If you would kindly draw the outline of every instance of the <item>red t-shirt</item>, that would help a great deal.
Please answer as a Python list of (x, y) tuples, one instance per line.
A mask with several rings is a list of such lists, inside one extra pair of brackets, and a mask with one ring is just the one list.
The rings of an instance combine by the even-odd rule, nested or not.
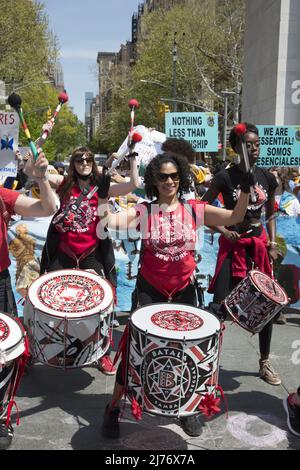
[[(0, 272), (1, 272), (8, 268), (10, 264), (9, 253), (7, 239), (7, 224), (4, 219), (2, 207), (2, 204), (0, 204)], [(11, 190), (3, 188), (0, 188), (0, 196), (4, 202), (5, 208), (10, 217), (14, 213), (14, 209), (15, 203), (20, 194), (16, 191)]]
[[(91, 248), (99, 241), (96, 232), (97, 225), (99, 222), (99, 218), (97, 214), (98, 204), (98, 193), (96, 192), (91, 199), (84, 198), (72, 219), (65, 217), (62, 222), (56, 226), (56, 227), (60, 234), (59, 250), (64, 251), (64, 244), (68, 246), (75, 255), (79, 255)], [(62, 211), (69, 211), (72, 205), (80, 195), (81, 191), (78, 185), (72, 188), (70, 199), (66, 202), (62, 201), (61, 207)], [(91, 186), (90, 191), (95, 187)]]
[[(194, 255), (196, 240), (196, 229), (204, 223), (204, 213), (205, 203), (191, 199), (188, 204), (193, 207), (196, 215), (196, 223), (190, 210), (186, 209), (184, 204), (180, 204), (175, 211), (169, 212), (162, 211), (156, 204), (150, 204), (150, 214), (146, 213), (148, 218), (148, 229), (145, 230), (145, 225), (141, 219), (140, 227), (144, 241), (144, 251), (142, 256), (141, 275), (160, 292), (167, 296), (172, 295), (186, 287), (189, 283), (196, 266)], [(145, 214), (145, 204), (141, 204), (134, 207), (139, 215)]]

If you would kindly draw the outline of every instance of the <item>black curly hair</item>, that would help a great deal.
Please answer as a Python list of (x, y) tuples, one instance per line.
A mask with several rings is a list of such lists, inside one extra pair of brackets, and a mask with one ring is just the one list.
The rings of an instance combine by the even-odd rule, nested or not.
[(190, 191), (192, 182), (190, 166), (186, 159), (176, 154), (169, 152), (165, 152), (158, 155), (152, 159), (146, 169), (144, 177), (145, 189), (146, 194), (149, 199), (158, 198), (159, 194), (156, 185), (157, 177), (161, 170), (162, 165), (167, 163), (171, 163), (176, 166), (179, 174), (179, 198), (181, 198), (183, 194)]
[[(229, 138), (229, 142), (231, 146), (231, 148), (235, 151), (237, 151), (237, 147), (239, 139), (239, 137), (235, 132), (235, 128), (233, 128), (230, 133)], [(259, 132), (257, 127), (254, 124), (245, 122), (243, 123), (246, 127), (246, 133), (253, 133), (259, 136)]]
[(164, 141), (161, 148), (163, 152), (171, 152), (171, 153), (180, 155), (185, 157), (188, 159), (189, 163), (193, 163), (194, 161), (195, 153), (191, 144), (187, 141), (183, 139), (171, 138), (167, 138), (165, 142)]

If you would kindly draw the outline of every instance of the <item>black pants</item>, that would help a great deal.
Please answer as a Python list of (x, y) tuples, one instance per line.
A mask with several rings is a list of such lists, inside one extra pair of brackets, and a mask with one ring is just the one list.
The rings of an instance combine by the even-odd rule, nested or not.
[(0, 273), (0, 310), (1, 312), (10, 314), (17, 317), (17, 308), (11, 284), (10, 274), (8, 268)]
[[(158, 291), (139, 274), (137, 278), (137, 281), (135, 289), (132, 295), (132, 306), (131, 311), (133, 312), (136, 308), (157, 303), (168, 303), (168, 297)], [(198, 286), (196, 280), (194, 284), (190, 284), (182, 290), (177, 292), (172, 299), (172, 303), (180, 303), (200, 307), (203, 305), (203, 296), (202, 289)], [(125, 385), (122, 376), (122, 363), (118, 365), (117, 378), (116, 379), (118, 384)]]
[[(224, 261), (219, 274), (216, 280), (215, 284), (213, 301), (214, 305), (209, 308), (214, 313), (218, 315), (216, 304), (220, 304), (239, 282), (235, 279), (232, 278), (231, 271), (231, 255), (230, 253)], [(270, 353), (271, 340), (272, 336), (273, 320), (266, 324), (262, 331), (259, 334), (259, 346), (260, 352), (262, 357), (268, 357)], [(223, 321), (225, 319), (227, 312), (225, 312), (225, 307), (221, 306), (220, 308), (220, 312)]]
[[(72, 269), (77, 267), (76, 260), (72, 258), (63, 252), (61, 251), (57, 251), (56, 255), (51, 261), (47, 269), (48, 272), (63, 269)], [(102, 261), (99, 254), (96, 250), (79, 262), (78, 269), (92, 269), (100, 275), (104, 277), (104, 273)]]

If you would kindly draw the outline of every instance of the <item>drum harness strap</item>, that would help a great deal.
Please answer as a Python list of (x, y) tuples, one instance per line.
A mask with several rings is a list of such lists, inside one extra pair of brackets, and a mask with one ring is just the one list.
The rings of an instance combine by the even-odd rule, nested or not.
[[(196, 296), (197, 302), (197, 306), (203, 305), (203, 292), (198, 291), (202, 290), (197, 281), (193, 273), (190, 279), (195, 289)], [(138, 275), (139, 275), (145, 249), (144, 239), (142, 238), (141, 242), (140, 255), (138, 263)], [(188, 203), (185, 203), (184, 206), (192, 217), (196, 224), (196, 214), (194, 209), (192, 205)], [(146, 204), (148, 214), (148, 218), (151, 213), (151, 205), (157, 202), (156, 200)], [(166, 292), (168, 298), (167, 303), (171, 303), (173, 299), (173, 294), (176, 288), (170, 293)], [(135, 292), (137, 295), (137, 291), (135, 288)], [(181, 200), (180, 202), (182, 205), (183, 203)]]

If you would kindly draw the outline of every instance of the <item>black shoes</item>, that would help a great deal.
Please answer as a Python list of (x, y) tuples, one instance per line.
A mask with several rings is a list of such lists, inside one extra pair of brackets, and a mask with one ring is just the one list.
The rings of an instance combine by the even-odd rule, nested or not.
[(102, 426), (102, 435), (107, 438), (119, 438), (120, 436), (120, 429), (119, 422), (120, 408), (118, 407), (111, 408), (107, 405), (105, 410), (103, 423)]
[(192, 437), (196, 437), (200, 436), (202, 432), (202, 428), (203, 424), (199, 415), (191, 415), (193, 416), (188, 416), (180, 417), (179, 419), (181, 427), (184, 431), (187, 434)]
[(0, 420), (0, 450), (6, 450), (10, 445), (12, 441), (14, 434), (14, 433), (13, 429), (11, 425), (6, 426), (4, 418), (3, 420)]
[(300, 435), (300, 407), (298, 406), (293, 405), (290, 401), (290, 400), (292, 396), (291, 394), (290, 396), (283, 400), (283, 405), (287, 415), (287, 424), (290, 431), (290, 432), (299, 437)]

